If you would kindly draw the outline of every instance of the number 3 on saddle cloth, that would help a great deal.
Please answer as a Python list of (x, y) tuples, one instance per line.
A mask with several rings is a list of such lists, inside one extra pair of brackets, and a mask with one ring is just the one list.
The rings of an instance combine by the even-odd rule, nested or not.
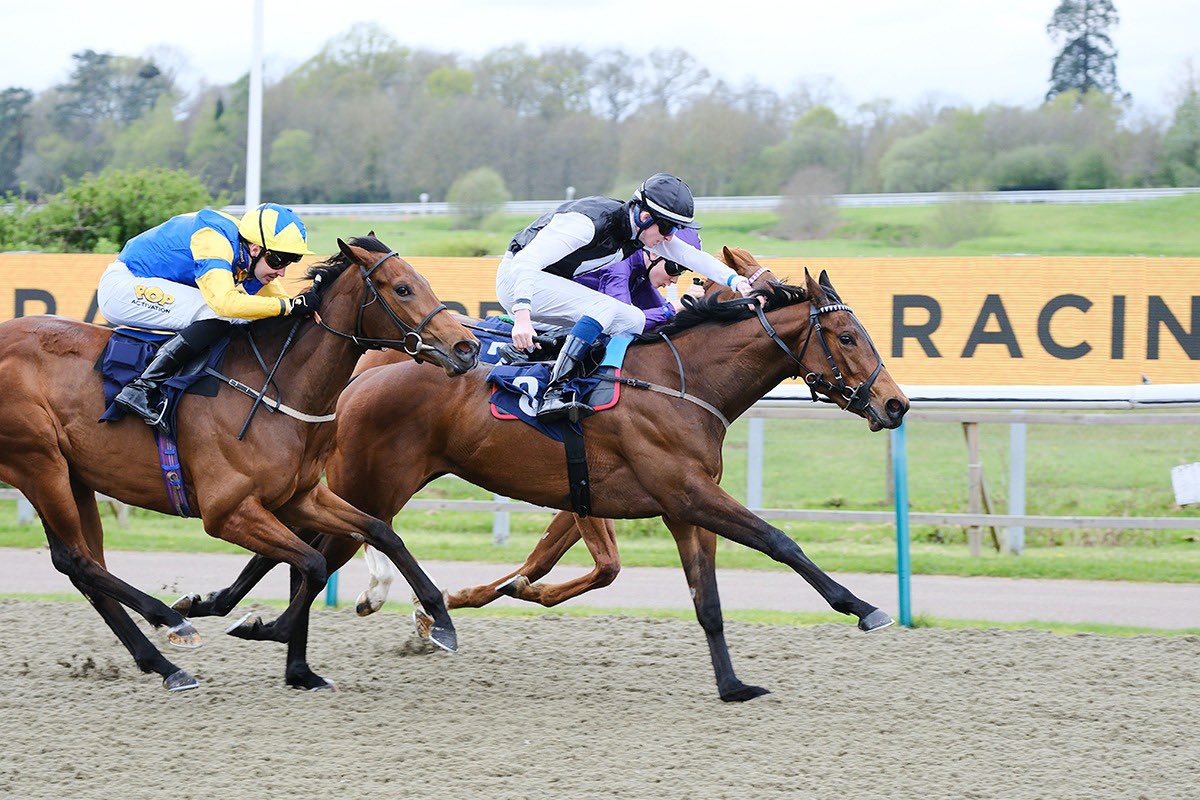
[[(494, 366), (486, 380), (494, 386), (489, 401), (492, 414), (497, 419), (520, 420), (565, 446), (571, 509), (582, 518), (590, 515), (590, 488), (581, 422), (557, 421), (543, 422), (536, 419), (536, 411), (548, 382), (552, 364), (544, 362)], [(620, 377), (621, 367), (627, 348), (632, 341), (632, 336), (617, 336), (607, 340), (598, 366), (581, 377), (574, 378), (566, 385), (566, 392), (572, 392), (597, 412), (614, 407), (620, 398), (620, 384), (611, 379)]]
[[(180, 373), (162, 383), (162, 393), (168, 404), (164, 419), (169, 435), (155, 428), (160, 464), (167, 493), (180, 517), (196, 516), (189, 506), (184, 478), (175, 441), (177, 436), (176, 415), (179, 401), (185, 392), (216, 397), (220, 383), (204, 371), (208, 366), (218, 369), (230, 340), (225, 338), (184, 366)], [(121, 420), (126, 413), (123, 408), (114, 404), (113, 400), (124, 386), (142, 373), (162, 343), (174, 335), (130, 328), (115, 330), (94, 368), (102, 374), (105, 410), (99, 421), (104, 422)]]
[[(487, 380), (493, 387), (490, 402), (492, 415), (498, 419), (523, 421), (556, 441), (563, 441), (565, 432), (569, 429), (582, 436), (581, 422), (571, 423), (564, 420), (545, 422), (537, 420), (536, 411), (549, 381), (552, 363), (546, 362), (495, 366), (488, 375)], [(611, 379), (620, 377), (622, 360), (633, 337), (624, 335), (613, 337), (607, 341), (603, 356), (595, 370), (581, 377), (574, 378), (566, 384), (566, 393), (573, 393), (597, 412), (612, 408), (620, 399), (620, 384)]]

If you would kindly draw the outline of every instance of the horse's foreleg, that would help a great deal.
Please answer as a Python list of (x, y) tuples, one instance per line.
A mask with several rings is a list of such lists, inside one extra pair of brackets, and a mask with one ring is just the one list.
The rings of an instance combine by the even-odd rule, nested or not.
[(425, 573), (399, 537), (388, 524), (356, 509), (323, 484), (318, 484), (312, 491), (294, 500), (279, 511), (280, 517), (291, 524), (331, 535), (349, 536), (358, 541), (364, 541), (387, 556), (414, 590), (423, 608), (434, 619), (430, 637), (436, 644), (452, 652), (457, 649), (457, 638), (441, 592)]
[[(615, 537), (615, 527), (612, 520), (591, 518), (577, 519), (577, 537), (580, 533), (595, 562), (593, 569), (583, 576), (558, 584), (529, 583), (520, 576), (510, 584), (513, 597), (550, 607), (583, 593), (612, 584), (620, 570), (620, 562)], [(508, 595), (507, 587), (500, 585), (497, 590)]]
[(663, 518), (675, 539), (692, 597), (698, 621), (705, 633), (721, 700), (728, 702), (741, 702), (769, 693), (765, 688), (742, 683), (734, 672), (724, 634), (723, 621), (715, 573), (716, 540), (713, 533), (693, 525)]
[(753, 514), (729, 495), (713, 479), (696, 477), (688, 480), (683, 490), (664, 497), (663, 503), (670, 517), (708, 529), (726, 538), (757, 550), (790, 567), (798, 573), (838, 612), (858, 617), (858, 628), (865, 631), (877, 630), (892, 624), (891, 616), (860, 599), (825, 573), (807, 557), (797, 543), (786, 534)]
[(577, 517), (569, 511), (560, 511), (554, 517), (521, 567), (489, 584), (463, 589), (448, 596), (447, 604), (449, 608), (470, 607), (481, 607), (495, 600), (502, 594), (498, 587), (514, 586), (527, 587), (529, 582), (538, 580), (546, 575), (561, 558), (582, 536), (576, 523)]
[[(291, 642), (294, 635), (306, 636), (309, 608), (312, 601), (325, 585), (327, 578), (326, 560), (320, 553), (301, 539), (254, 497), (248, 497), (229, 513), (205, 519), (206, 530), (223, 539), (247, 548), (271, 560), (285, 562), (294, 569), (292, 599), (287, 609), (274, 621), (264, 624), (260, 618), (251, 619), (249, 614), (225, 630), (229, 634), (245, 639)], [(298, 688), (315, 689), (331, 686), (329, 682), (311, 672), (306, 665), (294, 674), (288, 665), (287, 683)]]

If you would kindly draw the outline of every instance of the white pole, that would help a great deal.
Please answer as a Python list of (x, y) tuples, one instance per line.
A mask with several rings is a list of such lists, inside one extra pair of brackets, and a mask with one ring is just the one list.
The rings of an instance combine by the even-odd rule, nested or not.
[(750, 417), (747, 441), (746, 498), (746, 508), (755, 509), (763, 507), (763, 476), (764, 434), (765, 420), (760, 417)]
[[(510, 531), (510, 512), (506, 511), (495, 511), (493, 514), (493, 544), (497, 546), (504, 546), (508, 544)], [(497, 494), (493, 494), (493, 500), (499, 502), (507, 501), (506, 497)]]
[[(1026, 511), (1026, 469), (1027, 427), (1025, 423), (1010, 423), (1010, 447), (1009, 464), (1010, 468), (1008, 514), (1013, 515), (1024, 515)], [(1010, 526), (1007, 530), (1007, 535), (1009, 550), (1013, 555), (1020, 555), (1023, 551), (1025, 543), (1025, 526)]]
[(249, 83), (249, 98), (246, 167), (245, 203), (247, 210), (260, 205), (262, 141), (263, 44), (264, 18), (264, 0), (255, 0), (253, 10), (252, 41), (252, 50)]

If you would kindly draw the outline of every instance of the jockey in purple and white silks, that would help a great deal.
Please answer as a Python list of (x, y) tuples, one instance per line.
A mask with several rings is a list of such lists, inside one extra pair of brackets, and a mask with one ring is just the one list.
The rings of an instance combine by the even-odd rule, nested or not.
[(533, 321), (572, 327), (554, 366), (538, 415), (541, 419), (553, 419), (576, 414), (585, 415), (591, 411), (585, 404), (563, 398), (564, 385), (575, 375), (580, 361), (600, 334), (640, 334), (646, 327), (646, 314), (641, 309), (578, 283), (572, 278), (609, 266), (643, 248), (749, 296), (751, 283), (712, 256), (675, 238), (676, 229), (700, 227), (694, 220), (694, 199), (688, 185), (673, 175), (658, 173), (646, 179), (627, 202), (599, 196), (567, 202), (515, 235), (497, 272), (497, 295), (501, 305), (514, 317), (513, 345), (527, 351), (533, 347)]
[[(674, 283), (687, 268), (675, 262), (640, 248), (627, 258), (610, 266), (575, 276), (574, 281), (642, 310), (645, 316), (643, 333), (672, 320), (681, 306), (666, 300), (658, 291)], [(673, 233), (673, 238), (686, 243), (699, 250), (701, 246), (700, 237), (694, 229), (682, 228)]]

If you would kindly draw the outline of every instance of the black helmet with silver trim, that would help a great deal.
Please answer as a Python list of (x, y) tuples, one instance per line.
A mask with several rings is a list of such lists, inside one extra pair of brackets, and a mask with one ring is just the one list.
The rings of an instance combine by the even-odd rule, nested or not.
[(657, 221), (664, 222), (675, 228), (698, 228), (702, 227), (694, 219), (694, 198), (689, 186), (681, 179), (668, 173), (657, 173), (647, 178), (633, 194), (632, 203), (645, 210)]

